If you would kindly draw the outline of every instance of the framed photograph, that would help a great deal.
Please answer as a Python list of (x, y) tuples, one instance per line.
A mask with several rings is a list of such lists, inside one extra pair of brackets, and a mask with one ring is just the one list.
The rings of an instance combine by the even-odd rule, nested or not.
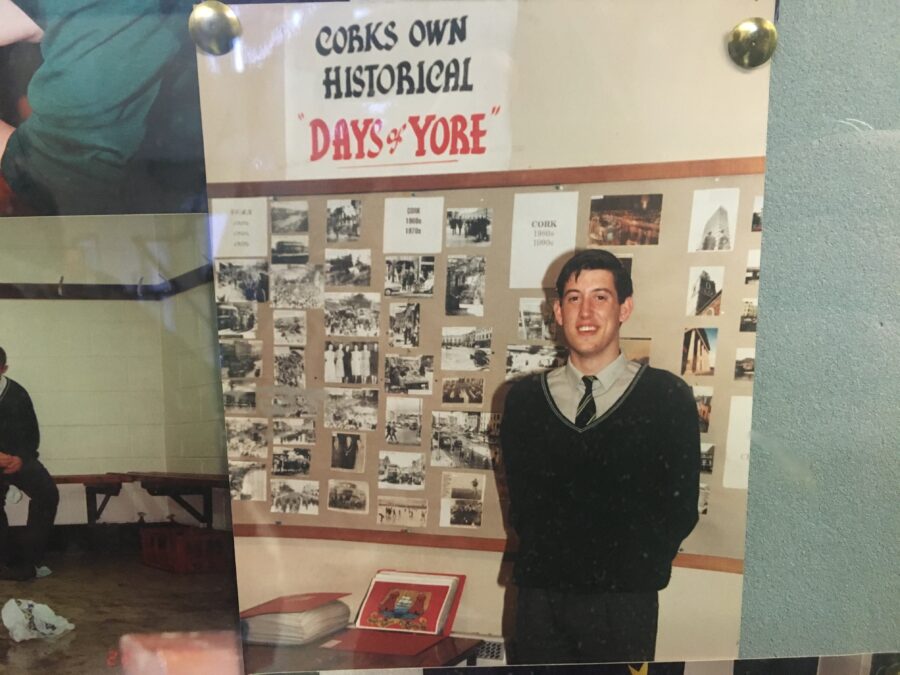
[(342, 337), (377, 337), (379, 333), (380, 303), (380, 295), (373, 293), (343, 293), (334, 292), (325, 294), (325, 319), (326, 335)]
[(262, 372), (262, 341), (254, 340), (221, 340), (219, 344), (219, 350), (221, 370), (222, 380), (234, 378), (259, 378)]
[(488, 246), (491, 242), (493, 215), (493, 208), (457, 208), (446, 210), (446, 227), (445, 240), (447, 248), (466, 246)]
[(272, 236), (271, 241), (271, 260), (273, 265), (285, 265), (306, 264), (309, 260), (309, 239), (308, 235), (283, 235), (279, 236)]
[(305, 346), (307, 337), (306, 311), (275, 309), (273, 313), (273, 336), (275, 345)]
[(420, 303), (389, 303), (389, 346), (410, 348), (419, 346), (420, 338)]
[(324, 267), (320, 265), (290, 265), (272, 267), (272, 305), (276, 308), (311, 309), (322, 308), (324, 304), (324, 290), (325, 280)]
[(343, 432), (337, 432), (331, 434), (331, 469), (338, 471), (346, 471), (356, 473), (361, 473), (365, 470), (366, 447), (366, 437), (363, 433)]
[(272, 475), (282, 477), (290, 477), (294, 478), (308, 475), (310, 470), (312, 450), (310, 448), (294, 447), (276, 447), (273, 448), (272, 463)]
[(417, 445), (421, 444), (422, 424), (422, 399), (416, 397), (386, 396), (386, 415), (385, 440), (388, 444), (409, 445)]
[(216, 261), (215, 289), (216, 301), (219, 303), (267, 301), (269, 293), (269, 267), (267, 261), (254, 259), (238, 260), (227, 259)]
[(544, 372), (566, 364), (567, 352), (566, 348), (556, 345), (508, 345), (506, 361), (506, 379), (512, 379), (536, 372)]
[(226, 417), (224, 421), (225, 429), (227, 455), (229, 459), (239, 459), (266, 458), (268, 454), (268, 420), (264, 418)]
[(384, 257), (385, 272), (384, 295), (389, 296), (414, 297), (432, 297), (434, 293), (435, 271), (435, 255), (390, 255)]
[(748, 251), (746, 270), (744, 280), (745, 284), (758, 283), (760, 278), (760, 249), (753, 249)]
[(325, 249), (325, 264), (326, 286), (331, 287), (353, 286), (362, 287), (370, 287), (372, 280), (372, 254), (370, 249)]
[(424, 490), (425, 474), (425, 467), (424, 454), (420, 452), (409, 452), (389, 450), (379, 452), (378, 477), (378, 489), (407, 490)]
[(744, 298), (742, 312), (740, 317), (739, 332), (751, 332), (755, 333), (757, 329), (758, 311), (758, 298)]
[(343, 199), (339, 200), (328, 200), (326, 205), (327, 209), (326, 224), (326, 240), (330, 243), (356, 241), (360, 239), (361, 216), (362, 202), (358, 199)]
[(315, 418), (278, 418), (272, 420), (273, 438), (274, 445), (291, 445), (295, 444), (310, 445), (314, 444), (316, 440), (316, 423)]
[(726, 268), (719, 266), (690, 267), (689, 271), (686, 316), (717, 316), (721, 314), (722, 304), (722, 290)]
[(269, 200), (269, 212), (270, 230), (273, 235), (286, 235), (309, 234), (309, 211), (308, 202), (304, 200)]
[(328, 510), (359, 514), (367, 514), (369, 510), (369, 483), (362, 481), (356, 481), (340, 479), (330, 479), (328, 483)]
[(700, 386), (694, 385), (692, 388), (697, 409), (699, 426), (701, 433), (707, 433), (709, 430), (710, 419), (712, 411), (713, 393), (713, 388), (708, 386)]
[(688, 252), (713, 251), (731, 251), (734, 246), (737, 211), (740, 191), (737, 187), (694, 190), (689, 237)]
[(284, 386), (296, 388), (305, 388), (305, 360), (303, 347), (281, 346), (274, 346), (274, 382), (276, 386)]
[(412, 527), (421, 528), (426, 527), (428, 518), (428, 501), (424, 498), (415, 498), (384, 495), (377, 495), (377, 525), (391, 525), (408, 528)]
[(491, 446), (499, 443), (499, 417), (488, 413), (461, 411), (434, 411), (432, 415), (432, 436), (430, 465), (453, 468), (482, 469), (491, 469), (493, 464)]
[(223, 393), (223, 401), (224, 409), (226, 414), (255, 413), (256, 405), (256, 382), (253, 380), (236, 380), (231, 379), (222, 381)]
[(290, 387), (276, 387), (273, 392), (271, 402), (271, 413), (273, 417), (294, 417), (315, 416), (319, 406), (311, 399), (306, 390)]
[(764, 199), (762, 195), (754, 196), (753, 209), (751, 221), (751, 232), (762, 232), (763, 209)]
[(685, 328), (683, 340), (681, 375), (710, 376), (715, 373), (716, 349), (718, 334), (718, 328), (702, 328)]
[(231, 499), (237, 501), (266, 501), (266, 465), (261, 462), (236, 461), (228, 460), (229, 487)]
[(272, 502), (271, 511), (275, 513), (315, 515), (319, 514), (319, 481), (307, 480), (281, 479), (272, 478), (271, 483), (271, 496)]
[(341, 388), (325, 388), (324, 415), (324, 426), (329, 429), (350, 430), (374, 430), (377, 426), (379, 391), (375, 389)]
[(484, 404), (484, 379), (471, 377), (444, 378), (442, 385), (442, 403), (447, 404), (480, 405)]
[(256, 302), (237, 302), (233, 303), (217, 303), (217, 328), (219, 337), (230, 337), (253, 338), (257, 337), (257, 327), (258, 323)]
[(663, 194), (645, 194), (641, 195), (608, 195), (591, 198), (588, 228), (588, 242), (591, 247), (626, 246), (633, 245), (655, 245), (659, 243), (659, 237)]
[(492, 354), (491, 345), (493, 332), (491, 328), (468, 327), (453, 327), (443, 326), (442, 330), (441, 369), (447, 371), (470, 371), (485, 370), (489, 367)]
[(447, 280), (445, 302), (445, 308), (448, 316), (484, 316), (485, 280), (485, 258), (481, 256), (452, 255), (447, 257)]
[(544, 298), (532, 297), (534, 298), (520, 298), (519, 303), (518, 326), (518, 335), (519, 339), (528, 341), (551, 340), (555, 338), (556, 326), (551, 302)]
[(392, 394), (406, 394), (429, 395), (433, 392), (434, 374), (434, 357), (429, 355), (406, 355), (388, 354), (385, 358), (385, 386), (387, 391)]
[(737, 348), (736, 353), (734, 375), (735, 380), (753, 381), (755, 370), (755, 348)]

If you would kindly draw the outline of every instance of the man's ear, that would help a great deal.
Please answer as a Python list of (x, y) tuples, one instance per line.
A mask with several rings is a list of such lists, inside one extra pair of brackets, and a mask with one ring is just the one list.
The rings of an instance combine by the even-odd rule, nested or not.
[(556, 323), (560, 326), (564, 325), (563, 324), (561, 306), (559, 298), (553, 301), (553, 310)]
[(625, 323), (631, 315), (633, 311), (634, 305), (633, 300), (633, 296), (629, 296), (620, 306), (620, 312), (619, 317), (620, 323)]

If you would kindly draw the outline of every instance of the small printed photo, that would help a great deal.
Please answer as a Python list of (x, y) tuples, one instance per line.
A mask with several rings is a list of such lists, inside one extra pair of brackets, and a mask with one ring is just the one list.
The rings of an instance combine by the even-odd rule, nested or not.
[(309, 260), (309, 239), (308, 235), (283, 235), (271, 237), (271, 260), (273, 265), (285, 265), (306, 264)]
[(763, 209), (764, 197), (760, 195), (754, 197), (753, 206), (753, 210), (751, 222), (751, 232), (762, 232), (762, 227)]
[(307, 309), (323, 308), (324, 304), (324, 290), (325, 280), (324, 267), (320, 265), (291, 265), (272, 268), (272, 306), (278, 308)]
[(293, 447), (273, 447), (272, 470), (272, 476), (292, 477), (305, 476), (309, 474), (311, 463), (311, 449), (307, 448)]
[(600, 247), (630, 245), (658, 245), (663, 195), (658, 194), (642, 195), (607, 195), (592, 198), (588, 227), (588, 241), (590, 247)]
[(248, 259), (244, 260), (216, 260), (215, 290), (216, 302), (221, 303), (267, 301), (269, 292), (269, 269), (267, 261), (260, 259)]
[(272, 479), (271, 481), (271, 491), (272, 503), (271, 512), (275, 513), (317, 515), (319, 511), (319, 481), (306, 480)]
[(392, 255), (385, 257), (385, 281), (384, 292), (385, 296), (432, 297), (434, 292), (435, 272), (435, 255), (412, 255), (402, 256)]
[(706, 483), (700, 482), (698, 496), (698, 514), (702, 516), (708, 514), (710, 494), (710, 486)]
[(445, 298), (445, 308), (448, 316), (484, 316), (485, 280), (485, 258), (481, 256), (452, 255), (447, 257), (447, 284)]
[(474, 469), (492, 469), (492, 455), (491, 446), (499, 443), (499, 414), (458, 411), (434, 411), (432, 415), (432, 437), (430, 465), (435, 466)]
[(237, 302), (235, 303), (221, 303), (217, 305), (217, 325), (219, 337), (232, 337), (253, 338), (257, 337), (257, 302)]
[(225, 417), (225, 428), (227, 457), (231, 459), (266, 458), (268, 454), (268, 443), (267, 438), (268, 420), (264, 418)]
[(262, 371), (262, 341), (252, 340), (227, 340), (219, 342), (219, 350), (222, 379), (231, 378), (259, 378)]
[(756, 332), (757, 328), (758, 308), (758, 298), (743, 298), (743, 307), (740, 319), (740, 332)]
[(715, 448), (714, 444), (710, 443), (701, 443), (700, 464), (700, 471), (704, 473), (712, 473), (713, 467)]
[(447, 371), (470, 371), (485, 370), (489, 367), (492, 354), (491, 346), (492, 336), (492, 328), (468, 327), (450, 327), (444, 326), (442, 330), (441, 369)]
[(422, 399), (413, 397), (387, 396), (386, 401), (386, 416), (385, 439), (388, 444), (409, 445), (417, 445), (421, 443), (422, 420)]
[(328, 383), (341, 384), (377, 384), (379, 349), (379, 343), (374, 341), (358, 342), (342, 342), (326, 341), (324, 355), (324, 381)]
[(379, 452), (378, 478), (378, 489), (419, 490), (424, 489), (425, 473), (424, 455), (420, 452), (406, 452), (389, 450)]
[(272, 395), (272, 402), (271, 413), (273, 417), (293, 417), (316, 416), (318, 407), (305, 390), (291, 387), (276, 387)]
[(420, 303), (389, 303), (389, 346), (410, 348), (419, 346), (420, 336)]
[(324, 417), (324, 426), (329, 429), (352, 430), (375, 430), (377, 423), (379, 391), (375, 389), (325, 388)]
[(427, 526), (428, 506), (427, 499), (378, 495), (377, 500), (377, 524), (382, 525), (392, 525), (402, 527), (423, 527)]
[(688, 248), (688, 252), (713, 251), (729, 251), (733, 249), (734, 243), (739, 194), (739, 188), (715, 188), (694, 191)]
[(326, 206), (327, 211), (326, 222), (326, 240), (330, 243), (338, 242), (357, 241), (360, 237), (361, 215), (361, 200), (355, 199), (351, 200), (328, 200)]
[(258, 462), (228, 461), (229, 486), (231, 499), (235, 501), (266, 501), (266, 467), (264, 463)]
[(442, 389), (442, 403), (449, 404), (482, 405), (484, 400), (484, 378), (464, 378), (447, 378), (443, 380)]
[(367, 287), (371, 285), (372, 258), (371, 249), (325, 249), (325, 260), (326, 286), (330, 287), (349, 286), (358, 286)]
[(368, 514), (369, 492), (369, 486), (367, 482), (338, 479), (330, 479), (328, 483), (328, 509), (359, 514)]
[(253, 380), (237, 380), (230, 379), (222, 381), (223, 393), (223, 406), (226, 414), (231, 414), (254, 413), (256, 408), (256, 382)]
[(692, 387), (698, 414), (699, 429), (701, 433), (707, 433), (709, 429), (710, 417), (711, 417), (713, 396), (713, 388), (706, 386), (695, 386)]
[(273, 312), (273, 329), (274, 345), (305, 346), (307, 336), (306, 315), (305, 311), (276, 309)]
[(305, 387), (304, 347), (274, 346), (274, 385), (301, 388)]
[(760, 249), (753, 249), (748, 251), (746, 272), (744, 280), (745, 284), (758, 283), (760, 278)]
[(365, 469), (366, 448), (365, 435), (358, 433), (339, 432), (331, 434), (331, 469), (339, 471), (347, 471), (361, 474)]
[(566, 363), (567, 351), (564, 347), (556, 345), (508, 345), (506, 360), (506, 380), (514, 379), (532, 373), (545, 371), (562, 366)]
[(519, 339), (531, 341), (538, 340), (552, 340), (555, 336), (555, 322), (551, 303), (544, 298), (520, 298), (519, 303), (518, 326), (518, 335)]
[(754, 379), (755, 367), (755, 348), (736, 348), (736, 355), (734, 376), (735, 380), (740, 380), (751, 381)]
[(649, 365), (652, 343), (652, 338), (632, 337), (620, 337), (620, 346), (627, 360), (633, 361), (643, 365)]
[(325, 319), (326, 335), (342, 337), (375, 337), (379, 336), (380, 295), (376, 293), (343, 293), (333, 292), (325, 294)]
[(271, 200), (269, 204), (269, 213), (271, 232), (275, 235), (286, 235), (307, 234), (309, 230), (309, 213), (307, 201), (293, 201)]
[(690, 267), (689, 274), (686, 313), (687, 316), (717, 316), (721, 314), (722, 298), (722, 290), (725, 271), (725, 267), (702, 266), (700, 267)]
[(710, 376), (714, 374), (715, 370), (717, 336), (718, 328), (689, 328), (684, 330), (681, 370), (681, 375)]
[(443, 472), (441, 480), (441, 499), (460, 499), (474, 501), (483, 501), (484, 495), (484, 487), (488, 479), (486, 474), (474, 473)]
[(482, 516), (483, 502), (474, 500), (456, 499), (441, 499), (441, 506), (440, 527), (457, 527), (476, 528), (481, 526), (482, 520)]
[(273, 443), (276, 445), (292, 445), (296, 444), (311, 445), (316, 442), (316, 427), (315, 418), (278, 418), (272, 420), (273, 436)]
[(491, 241), (493, 210), (489, 208), (458, 208), (447, 210), (446, 244), (447, 248), (473, 245), (478, 246), (488, 246)]
[(434, 371), (434, 357), (430, 355), (402, 355), (388, 354), (385, 358), (385, 378), (386, 390), (392, 394), (408, 394), (429, 395), (433, 393)]

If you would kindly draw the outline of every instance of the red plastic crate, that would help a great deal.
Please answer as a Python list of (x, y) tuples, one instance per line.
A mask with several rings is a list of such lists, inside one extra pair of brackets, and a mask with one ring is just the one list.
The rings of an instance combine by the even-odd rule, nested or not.
[(174, 526), (147, 527), (140, 529), (142, 562), (149, 566), (180, 574), (230, 571), (232, 564), (233, 547), (230, 533), (215, 530), (176, 525)]

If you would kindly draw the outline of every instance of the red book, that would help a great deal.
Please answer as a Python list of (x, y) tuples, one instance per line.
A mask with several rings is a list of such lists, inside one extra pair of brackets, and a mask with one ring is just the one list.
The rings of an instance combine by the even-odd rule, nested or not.
[(297, 613), (311, 610), (348, 595), (350, 593), (320, 592), (282, 596), (240, 612), (240, 619), (247, 619), (259, 615), (270, 614)]

